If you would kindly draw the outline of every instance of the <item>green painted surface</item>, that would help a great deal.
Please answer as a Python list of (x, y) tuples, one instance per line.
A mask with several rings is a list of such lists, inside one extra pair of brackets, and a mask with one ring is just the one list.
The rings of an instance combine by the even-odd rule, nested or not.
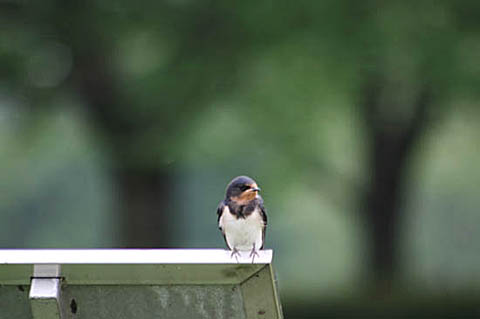
[(29, 301), (28, 297), (30, 286), (28, 285), (0, 285), (0, 319), (28, 319), (32, 318), (31, 310)]
[(135, 285), (125, 286), (66, 286), (63, 290), (63, 307), (66, 311), (66, 319), (88, 319), (92, 318), (113, 319), (121, 319), (140, 318), (144, 319), (163, 318), (193, 318), (244, 319), (245, 315), (241, 293), (238, 285), (187, 285), (173, 286), (169, 285), (161, 286), (139, 286)]

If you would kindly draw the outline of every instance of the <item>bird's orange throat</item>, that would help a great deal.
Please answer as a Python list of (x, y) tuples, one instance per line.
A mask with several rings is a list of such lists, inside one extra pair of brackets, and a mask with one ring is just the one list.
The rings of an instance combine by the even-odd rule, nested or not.
[(232, 199), (238, 203), (238, 204), (242, 205), (246, 204), (256, 198), (257, 194), (257, 192), (255, 191), (247, 191), (238, 196), (239, 197), (235, 197)]

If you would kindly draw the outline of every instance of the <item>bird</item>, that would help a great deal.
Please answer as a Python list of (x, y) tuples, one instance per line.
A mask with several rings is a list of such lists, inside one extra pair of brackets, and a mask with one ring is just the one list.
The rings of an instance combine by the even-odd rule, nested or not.
[(224, 237), (227, 247), (232, 251), (231, 259), (234, 255), (238, 263), (238, 256), (240, 251), (250, 251), (250, 255), (253, 264), (255, 256), (259, 256), (257, 251), (263, 249), (267, 224), (267, 214), (264, 206), (262, 197), (258, 194), (260, 189), (255, 181), (251, 178), (247, 176), (237, 176), (227, 186), (224, 200), (220, 202), (217, 209), (218, 221), (218, 226)]

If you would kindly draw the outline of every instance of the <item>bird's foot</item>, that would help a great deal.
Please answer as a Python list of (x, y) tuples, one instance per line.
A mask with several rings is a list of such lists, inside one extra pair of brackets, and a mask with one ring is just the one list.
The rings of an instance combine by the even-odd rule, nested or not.
[(255, 245), (252, 249), (250, 254), (249, 257), (252, 257), (252, 265), (254, 262), (255, 256), (260, 257), (256, 249), (255, 250)]
[(238, 264), (239, 262), (238, 257), (240, 254), (240, 252), (235, 248), (232, 249), (231, 258), (235, 256), (235, 258)]

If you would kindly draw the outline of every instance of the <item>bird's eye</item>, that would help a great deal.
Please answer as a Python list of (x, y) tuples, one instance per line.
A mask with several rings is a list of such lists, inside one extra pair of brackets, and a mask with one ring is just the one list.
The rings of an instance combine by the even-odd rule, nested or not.
[(248, 185), (242, 185), (244, 186), (240, 186), (242, 187), (240, 188), (242, 192), (247, 190), (251, 187)]

